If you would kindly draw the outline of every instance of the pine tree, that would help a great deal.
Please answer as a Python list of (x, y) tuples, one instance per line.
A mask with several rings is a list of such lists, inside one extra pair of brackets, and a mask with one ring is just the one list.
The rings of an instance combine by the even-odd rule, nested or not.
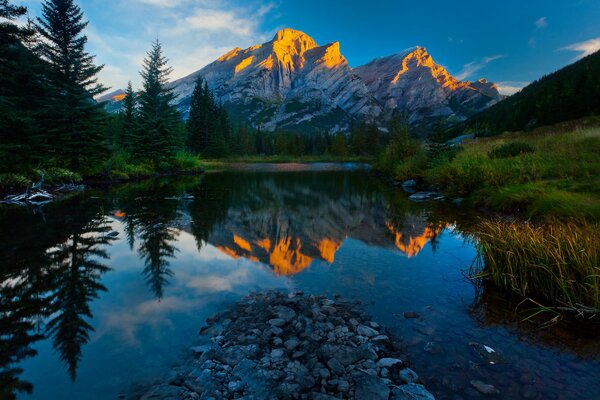
[(14, 6), (5, 0), (0, 1), (0, 55), (0, 170), (6, 172), (25, 172), (29, 169), (43, 162), (46, 151), (46, 133), (43, 127), (43, 121), (55, 118), (44, 105), (43, 100), (53, 94), (52, 88), (47, 84), (49, 71), (46, 65), (26, 47), (25, 43), (35, 41), (35, 35), (31, 29), (17, 26), (13, 21), (26, 14), (26, 8)]
[(52, 71), (52, 83), (57, 90), (57, 94), (48, 104), (60, 117), (55, 120), (50, 130), (54, 135), (53, 146), (57, 155), (65, 159), (73, 170), (85, 170), (92, 166), (98, 159), (106, 155), (105, 125), (107, 116), (102, 106), (94, 101), (93, 97), (105, 91), (105, 87), (98, 82), (97, 75), (103, 67), (94, 64), (94, 56), (84, 51), (88, 40), (83, 32), (89, 22), (83, 20), (83, 11), (71, 0), (46, 0), (42, 6), (42, 18), (37, 18), (37, 28), (43, 39), (37, 49), (42, 58), (49, 64)]
[(129, 151), (131, 151), (135, 144), (139, 131), (137, 123), (137, 102), (136, 95), (132, 87), (131, 81), (129, 81), (125, 93), (125, 97), (123, 100), (120, 113), (122, 121), (121, 132), (119, 139), (119, 144)]
[(202, 153), (207, 149), (209, 138), (208, 123), (210, 118), (209, 113), (208, 94), (207, 92), (208, 88), (202, 78), (198, 77), (191, 99), (189, 117), (186, 126), (187, 134), (186, 145), (189, 150), (195, 153)]
[(157, 166), (161, 164), (167, 166), (172, 162), (178, 147), (178, 126), (180, 119), (180, 115), (171, 103), (175, 97), (171, 88), (167, 88), (168, 78), (173, 69), (167, 65), (168, 61), (163, 55), (162, 44), (156, 39), (144, 60), (144, 65), (141, 75), (143, 79), (143, 89), (139, 96), (139, 119), (141, 134), (134, 149), (134, 154), (138, 159), (149, 160)]

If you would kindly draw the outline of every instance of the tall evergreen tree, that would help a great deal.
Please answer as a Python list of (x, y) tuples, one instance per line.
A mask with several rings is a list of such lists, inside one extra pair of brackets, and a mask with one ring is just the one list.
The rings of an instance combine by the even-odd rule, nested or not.
[(186, 145), (189, 150), (195, 153), (203, 153), (208, 146), (209, 134), (210, 107), (208, 93), (208, 89), (202, 77), (198, 77), (191, 99), (189, 117), (186, 125), (187, 135)]
[(37, 28), (43, 38), (38, 47), (39, 54), (50, 65), (52, 72), (52, 82), (57, 90), (57, 95), (49, 101), (48, 106), (54, 108), (60, 117), (53, 121), (51, 131), (54, 135), (53, 145), (57, 156), (68, 160), (69, 166), (75, 170), (85, 169), (106, 154), (106, 145), (104, 125), (106, 121), (106, 113), (101, 105), (92, 98), (107, 89), (98, 82), (97, 75), (104, 66), (94, 64), (94, 56), (86, 52), (87, 37), (83, 32), (89, 22), (83, 20), (83, 11), (71, 0), (45, 0), (42, 6), (42, 18), (37, 18)]
[(46, 150), (46, 136), (43, 121), (54, 118), (44, 106), (44, 99), (54, 94), (47, 81), (48, 67), (23, 44), (35, 40), (35, 36), (30, 28), (16, 26), (14, 20), (25, 15), (26, 8), (12, 5), (6, 0), (0, 0), (0, 171), (7, 172), (25, 172), (32, 167), (44, 161)]
[(178, 126), (180, 119), (180, 115), (172, 104), (174, 97), (172, 89), (166, 86), (168, 82), (168, 77), (173, 70), (167, 65), (168, 61), (164, 56), (161, 43), (156, 39), (147, 55), (141, 74), (143, 81), (143, 89), (139, 96), (139, 119), (141, 134), (134, 150), (134, 155), (141, 159), (149, 160), (158, 165), (162, 163), (169, 164), (173, 159), (176, 151), (179, 146), (178, 139)]
[(134, 146), (138, 138), (139, 131), (137, 122), (137, 102), (136, 95), (133, 89), (131, 81), (129, 81), (125, 93), (125, 97), (123, 100), (120, 113), (122, 121), (121, 129), (121, 133), (119, 138), (119, 142), (121, 146), (130, 151)]

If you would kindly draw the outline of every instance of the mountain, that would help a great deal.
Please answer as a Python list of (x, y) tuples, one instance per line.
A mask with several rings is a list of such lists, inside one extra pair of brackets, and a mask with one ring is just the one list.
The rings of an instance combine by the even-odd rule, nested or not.
[[(363, 66), (352, 68), (341, 53), (339, 41), (319, 46), (314, 39), (302, 32), (291, 29), (283, 29), (276, 33), (271, 41), (244, 49), (235, 48), (203, 68), (169, 84), (174, 90), (179, 111), (187, 118), (192, 92), (199, 75), (205, 80), (219, 102), (226, 106), (234, 123), (241, 121), (268, 131), (279, 129), (304, 132), (325, 131), (333, 132), (347, 129), (352, 121), (369, 121), (384, 126), (388, 118), (395, 113), (404, 113), (413, 127), (426, 131), (441, 118), (461, 121), (498, 102), (503, 98), (494, 84), (482, 79), (475, 82), (465, 82), (452, 77), (442, 66), (437, 65), (424, 47), (415, 47), (394, 55), (378, 58)], [(118, 108), (119, 97), (122, 93), (118, 91), (104, 97), (110, 110)]]
[(267, 130), (277, 129), (303, 131), (327, 130), (334, 131), (346, 128), (352, 120), (364, 120), (383, 124), (394, 112), (406, 113), (412, 126), (428, 127), (439, 118), (453, 117), (462, 120), (503, 99), (494, 85), (484, 80), (476, 82), (462, 82), (454, 78), (442, 67), (435, 63), (424, 47), (416, 47), (392, 56), (377, 59), (363, 66), (353, 69), (340, 51), (340, 42), (319, 46), (308, 34), (292, 29), (282, 29), (269, 42), (244, 49), (233, 49), (202, 69), (173, 83), (180, 111), (185, 115), (189, 108), (190, 99), (197, 76), (203, 76), (216, 98), (228, 108), (234, 121), (243, 120)]
[(592, 115), (600, 115), (600, 51), (599, 51), (536, 81), (525, 87), (518, 93), (453, 127), (439, 139), (446, 139), (463, 134), (467, 130), (474, 131), (477, 135), (482, 136), (498, 134), (507, 131), (520, 131), (580, 118)]

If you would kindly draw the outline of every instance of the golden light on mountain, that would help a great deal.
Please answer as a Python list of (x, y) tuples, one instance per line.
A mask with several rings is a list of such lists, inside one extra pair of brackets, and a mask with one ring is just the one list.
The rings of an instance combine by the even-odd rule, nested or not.
[(318, 247), (322, 258), (329, 263), (333, 263), (335, 258), (335, 254), (341, 245), (341, 242), (337, 242), (327, 238), (325, 238), (320, 242)]
[(425, 227), (420, 235), (415, 235), (411, 233), (398, 231), (391, 223), (387, 223), (388, 230), (395, 238), (395, 245), (399, 250), (410, 258), (417, 256), (429, 241), (439, 235), (445, 226), (440, 224), (440, 225), (433, 227)]
[(275, 275), (291, 275), (296, 274), (309, 266), (314, 259), (302, 253), (302, 245), (300, 239), (293, 240), (291, 237), (287, 237), (280, 240), (274, 247), (269, 259), (269, 263), (274, 269)]

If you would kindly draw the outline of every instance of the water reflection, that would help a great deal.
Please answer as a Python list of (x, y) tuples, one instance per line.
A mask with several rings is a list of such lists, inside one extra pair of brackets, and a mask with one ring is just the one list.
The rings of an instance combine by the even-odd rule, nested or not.
[[(383, 322), (394, 328), (421, 351), (436, 325), (446, 327), (440, 337), (448, 343), (459, 343), (465, 335), (482, 341), (486, 336), (480, 327), (513, 328), (516, 316), (497, 312), (511, 307), (493, 300), (487, 288), (476, 296), (471, 285), (463, 280), (461, 268), (467, 266), (475, 252), (460, 234), (463, 210), (453, 211), (407, 202), (406, 197), (359, 171), (333, 171), (294, 171), (283, 174), (246, 171), (227, 172), (132, 184), (104, 192), (87, 192), (35, 212), (18, 208), (0, 208), (0, 257), (3, 261), (0, 278), (0, 398), (12, 398), (19, 392), (31, 392), (32, 386), (27, 379), (42, 387), (36, 389), (36, 398), (99, 398), (115, 398), (117, 388), (145, 378), (142, 362), (148, 370), (158, 371), (175, 358), (172, 348), (188, 346), (201, 320), (228, 299), (233, 300), (249, 290), (290, 285), (320, 292), (337, 292), (374, 304), (372, 311)], [(577, 355), (598, 354), (591, 345), (599, 341), (572, 336), (559, 342), (541, 339), (543, 344), (560, 350), (569, 349)], [(50, 356), (61, 360), (66, 367), (66, 375), (85, 383), (71, 386), (43, 375), (51, 368)], [(415, 338), (412, 325), (395, 317), (399, 311), (415, 310), (432, 317), (432, 326), (418, 320)], [(527, 336), (533, 349), (520, 349), (523, 354), (536, 350), (540, 340), (535, 331), (522, 327), (518, 335)], [(431, 355), (418, 351), (412, 358), (428, 369)], [(448, 353), (448, 359), (455, 364), (463, 354)], [(443, 376), (443, 362), (430, 370)], [(46, 355), (46, 347), (53, 347), (55, 355)], [(432, 378), (431, 387), (443, 391)], [(557, 338), (557, 334), (548, 331), (547, 338)]]

